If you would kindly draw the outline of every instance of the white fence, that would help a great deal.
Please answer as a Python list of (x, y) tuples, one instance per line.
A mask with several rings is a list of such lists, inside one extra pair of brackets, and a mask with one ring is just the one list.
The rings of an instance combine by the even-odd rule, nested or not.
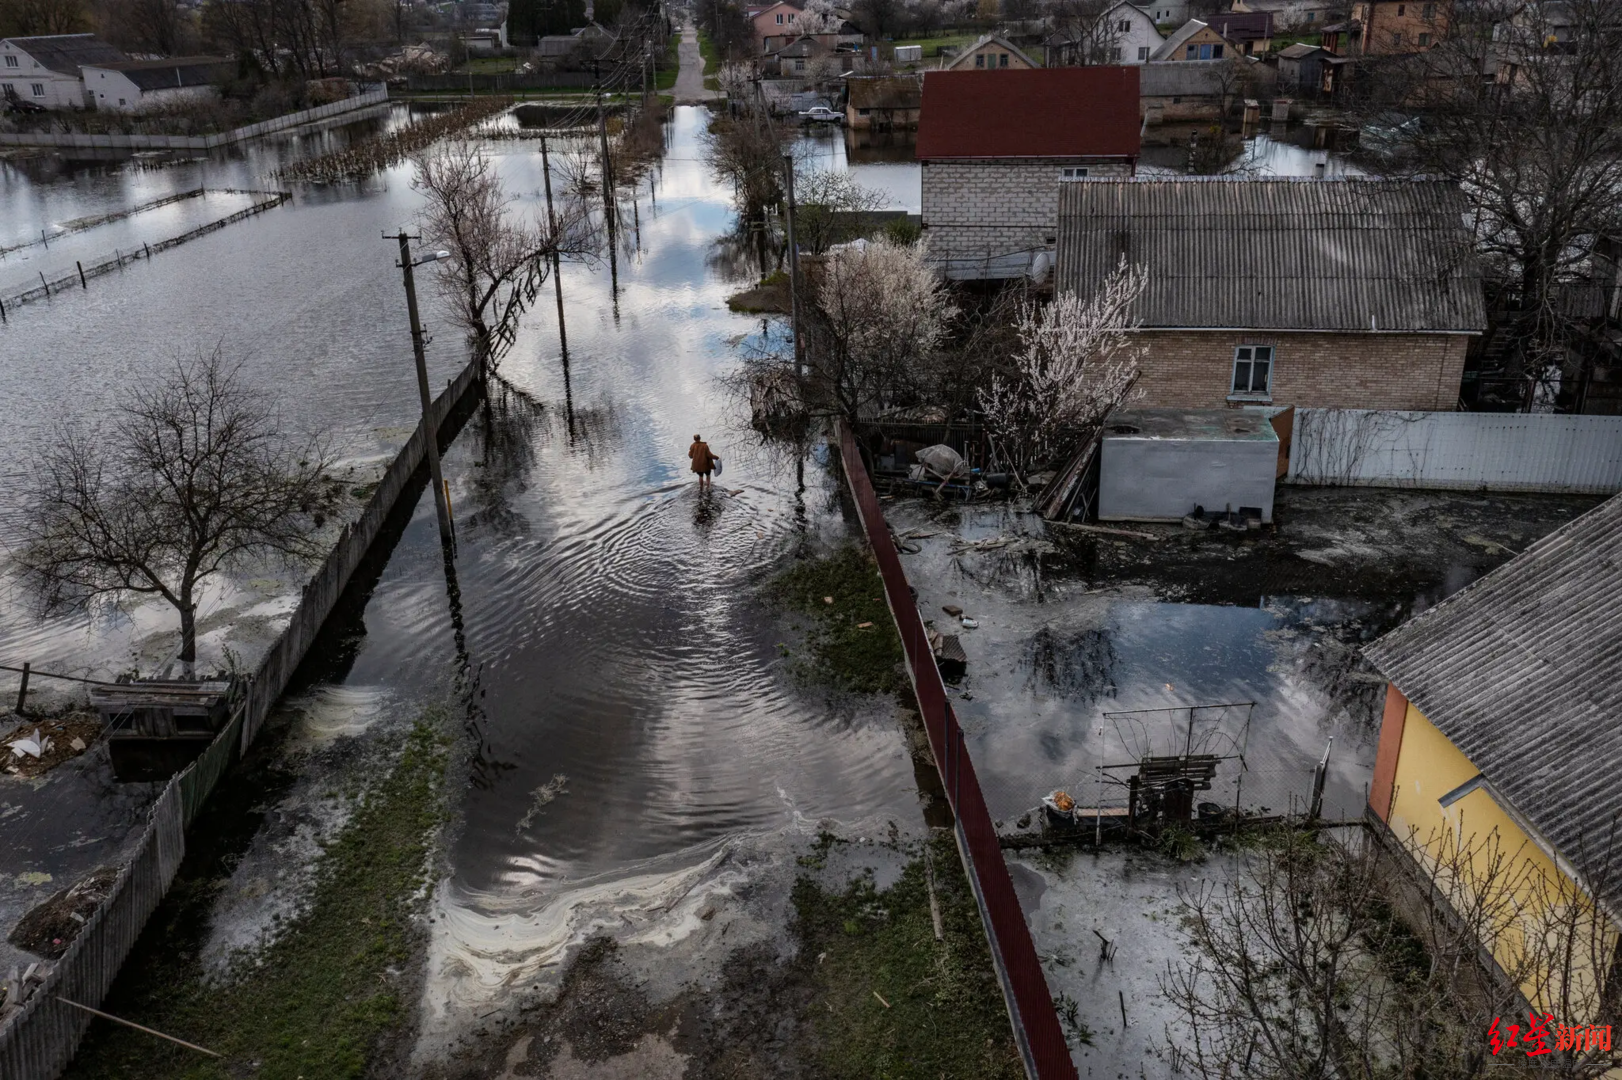
[(288, 114), (226, 132), (204, 136), (180, 136), (133, 134), (32, 133), (0, 133), (0, 146), (34, 146), (88, 149), (210, 149), (389, 101), (386, 86), (380, 85), (358, 95), (325, 105)]
[(1622, 491), (1622, 416), (1301, 409), (1295, 415), (1287, 482), (1322, 485), (1359, 485), (1464, 490), (1608, 493)]

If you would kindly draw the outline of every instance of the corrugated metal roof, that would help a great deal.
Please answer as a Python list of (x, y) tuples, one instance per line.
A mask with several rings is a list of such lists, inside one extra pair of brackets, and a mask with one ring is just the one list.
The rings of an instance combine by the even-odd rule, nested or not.
[(8, 39), (47, 69), (60, 74), (78, 76), (82, 65), (129, 60), (124, 53), (91, 34), (72, 34), (25, 37), (15, 37)]
[(1140, 147), (1138, 72), (1134, 66), (1090, 66), (1073, 68), (982, 71), (932, 71), (925, 74), (916, 155), (917, 159), (1033, 157), (1137, 157)]
[(1231, 79), (1232, 75), (1231, 60), (1184, 61), (1153, 60), (1140, 64), (1140, 95), (1145, 98), (1176, 96), (1218, 96), (1232, 92)]
[(1486, 322), (1479, 268), (1465, 223), (1466, 204), (1455, 185), (1442, 181), (1282, 178), (1211, 177), (1177, 179), (1089, 180), (1061, 185), (1057, 250), (1057, 288), (1091, 294), (1124, 255), (1129, 262), (1148, 266), (1149, 282), (1134, 311), (1144, 326), (1300, 330), (1481, 332)]
[(1610, 843), (1622, 812), (1622, 595), (1622, 496), (1615, 497), (1543, 539), (1497, 570), (1366, 647), (1363, 654), (1491, 781), (1492, 788), (1582, 873), (1604, 870), (1615, 900), (1622, 846)]
[(103, 70), (120, 72), (143, 91), (206, 86), (231, 75), (231, 62), (228, 58), (213, 56), (193, 56), (155, 60), (113, 62), (84, 65)]

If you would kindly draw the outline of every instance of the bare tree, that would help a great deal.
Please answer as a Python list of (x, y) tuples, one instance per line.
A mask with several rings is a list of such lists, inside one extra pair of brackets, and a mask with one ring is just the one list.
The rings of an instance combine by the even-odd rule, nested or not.
[[(1473, 202), (1477, 245), (1486, 273), (1494, 350), (1509, 358), (1504, 376), (1519, 383), (1523, 407), (1565, 379), (1582, 379), (1587, 363), (1576, 347), (1584, 305), (1577, 301), (1583, 273), (1600, 239), (1622, 235), (1622, 125), (1622, 55), (1616, 48), (1618, 17), (1614, 0), (1564, 0), (1529, 4), (1514, 0), (1485, 0), (1469, 4), (1439, 4), (1433, 26), (1407, 29), (1414, 45), (1422, 32), (1429, 47), (1413, 52), (1408, 41), (1382, 41), (1382, 50), (1397, 53), (1361, 59), (1358, 110), (1390, 132), (1388, 169), (1454, 179)], [(1392, 111), (1420, 113), (1413, 123), (1392, 124)]]
[(325, 477), (327, 459), (315, 442), (296, 443), (285, 436), (279, 418), (216, 352), (177, 366), (163, 385), (137, 390), (108, 434), (67, 424), (40, 453), (27, 498), (18, 568), (49, 610), (118, 601), (131, 595), (159, 595), (180, 613), (181, 660), (189, 669), (196, 659), (196, 620), (199, 585), (212, 575), (268, 555), (299, 557), (317, 554), (312, 528), (321, 524), (337, 490)]
[(820, 170), (796, 176), (795, 240), (802, 252), (817, 255), (825, 254), (833, 244), (865, 235), (871, 231), (877, 219), (874, 215), (885, 205), (884, 193), (859, 185), (846, 171)]
[(26, 36), (68, 34), (85, 30), (87, 21), (84, 3), (80, 0), (0, 0), (0, 36)]
[(759, 102), (745, 96), (746, 110), (736, 116), (714, 120), (705, 136), (710, 165), (717, 178), (732, 183), (740, 215), (755, 235), (761, 275), (766, 274), (767, 211), (780, 205), (784, 198), (782, 153), (789, 134), (781, 122), (767, 114)]
[[(1188, 965), (1169, 968), (1161, 987), (1186, 1021), (1172, 1051), (1184, 1072), (1209, 1080), (1374, 1080), (1387, 1077), (1427, 1077), (1439, 1080), (1534, 1075), (1589, 1080), (1612, 1068), (1611, 1054), (1574, 1033), (1616, 1020), (1616, 933), (1575, 880), (1546, 877), (1496, 834), (1459, 841), (1451, 830), (1409, 847), (1420, 854), (1420, 863), (1386, 853), (1362, 836), (1341, 840), (1284, 829), (1270, 837), (1225, 884), (1205, 886), (1183, 897), (1196, 955)], [(1502, 1024), (1501, 1051), (1510, 1040), (1507, 1024), (1524, 1031), (1545, 1024), (1549, 1054), (1528, 1060), (1524, 1045), (1496, 1055), (1490, 1039)]]
[(1105, 17), (1116, 4), (1116, 0), (1056, 0), (1050, 10), (1051, 29), (1048, 45), (1048, 66), (1085, 66), (1119, 63), (1120, 36), (1113, 19)]
[(515, 339), (519, 318), (549, 276), (551, 254), (582, 256), (595, 252), (596, 234), (582, 200), (566, 199), (553, 221), (527, 221), (510, 212), (511, 201), (492, 162), (477, 142), (458, 138), (440, 144), (414, 158), (417, 173), (412, 185), (427, 197), (421, 218), (425, 243), (449, 250), (450, 258), (437, 264), (439, 285), (458, 322), (467, 334), (475, 357), (486, 372), (492, 372)]
[(980, 402), (994, 449), (1022, 483), (1031, 471), (1053, 461), (1063, 450), (1095, 432), (1110, 412), (1128, 397), (1136, 380), (1143, 347), (1134, 343), (1131, 309), (1147, 284), (1147, 269), (1128, 265), (1124, 260), (1091, 297), (1062, 293), (1049, 304), (1022, 303), (1016, 321), (1019, 344), (1007, 371), (997, 373), (981, 391)]

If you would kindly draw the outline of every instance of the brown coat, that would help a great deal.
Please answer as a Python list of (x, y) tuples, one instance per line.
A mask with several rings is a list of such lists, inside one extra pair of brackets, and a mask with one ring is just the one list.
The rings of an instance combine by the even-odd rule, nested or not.
[(711, 472), (715, 463), (718, 459), (709, 448), (706, 442), (696, 441), (689, 447), (689, 454), (692, 472), (700, 474), (707, 474)]

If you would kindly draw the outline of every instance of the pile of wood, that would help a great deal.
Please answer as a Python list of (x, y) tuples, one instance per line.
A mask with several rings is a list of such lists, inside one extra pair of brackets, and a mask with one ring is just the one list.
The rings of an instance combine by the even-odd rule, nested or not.
[(442, 138), (483, 121), (509, 108), (514, 100), (509, 97), (483, 97), (444, 113), (432, 116), (403, 129), (365, 140), (340, 150), (291, 164), (278, 170), (276, 174), (280, 179), (311, 182), (334, 182), (361, 178), (386, 168), (423, 149)]

